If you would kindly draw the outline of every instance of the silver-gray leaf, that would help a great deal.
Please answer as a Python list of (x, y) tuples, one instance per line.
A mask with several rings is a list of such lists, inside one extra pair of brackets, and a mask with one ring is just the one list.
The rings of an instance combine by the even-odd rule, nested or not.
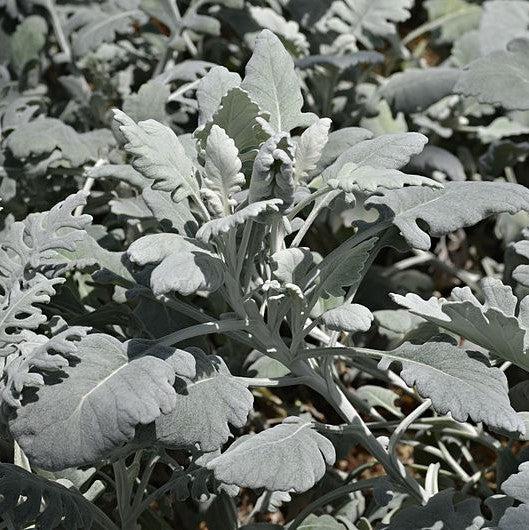
[(382, 196), (372, 196), (366, 202), (366, 206), (372, 205), (389, 210), (388, 214), (409, 244), (416, 249), (429, 250), (431, 243), (429, 235), (419, 226), (418, 221), (423, 221), (428, 225), (430, 234), (434, 236), (440, 236), (461, 228), (472, 225), (493, 214), (502, 212), (515, 213), (521, 210), (529, 210), (529, 189), (516, 184), (501, 182), (447, 182), (441, 190), (427, 187), (413, 187), (384, 191)]
[(161, 413), (169, 413), (176, 405), (176, 394), (174, 389), (175, 373), (173, 366), (160, 357), (147, 354), (130, 358), (127, 347), (109, 335), (95, 334), (84, 337), (69, 365), (53, 379), (56, 384), (47, 384), (39, 389), (34, 398), (25, 392), (21, 406), (9, 421), (10, 431), (32, 463), (44, 469), (55, 470), (90, 464), (98, 461), (133, 438), (137, 425), (152, 423)]
[(185, 296), (192, 294), (199, 290), (211, 292), (216, 291), (221, 285), (223, 278), (223, 268), (221, 259), (206, 245), (200, 241), (182, 237), (178, 234), (160, 233), (145, 236), (133, 242), (126, 252), (132, 262), (142, 266), (149, 264), (158, 263), (153, 270), (150, 277), (151, 288), (155, 294), (160, 294), (175, 291)]
[(241, 86), (259, 106), (262, 111), (269, 113), (271, 127), (277, 132), (284, 131), (288, 132), (297, 127), (306, 127), (316, 120), (316, 115), (309, 113), (302, 113), (303, 99), (300, 87), (300, 82), (295, 72), (293, 59), (285, 49), (279, 38), (270, 31), (266, 29), (261, 32), (257, 38), (253, 54), (246, 66), (246, 74)]
[(155, 421), (156, 441), (162, 445), (186, 447), (197, 444), (201, 451), (211, 452), (219, 449), (230, 437), (229, 423), (238, 428), (242, 428), (253, 405), (253, 395), (245, 385), (232, 376), (224, 361), (219, 356), (207, 356), (194, 348), (192, 352), (196, 360), (196, 378), (183, 378), (184, 384), (179, 382), (176, 386), (177, 393), (175, 406), (169, 414), (163, 414)]
[(222, 482), (255, 489), (262, 488), (273, 491), (303, 492), (309, 489), (322, 478), (326, 470), (326, 465), (332, 465), (336, 457), (335, 449), (330, 441), (315, 430), (311, 423), (297, 417), (287, 417), (281, 424), (254, 435), (247, 435), (240, 438), (224, 453), (210, 461), (207, 465), (208, 469), (212, 469), (216, 478)]

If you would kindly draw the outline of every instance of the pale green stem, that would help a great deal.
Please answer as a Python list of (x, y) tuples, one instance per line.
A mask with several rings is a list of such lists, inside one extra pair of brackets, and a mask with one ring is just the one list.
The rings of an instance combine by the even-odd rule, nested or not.
[(372, 479), (361, 480), (361, 481), (349, 483), (334, 490), (318, 498), (301, 511), (291, 523), (287, 525), (288, 530), (296, 530), (310, 514), (318, 508), (352, 492), (373, 487), (376, 481), (380, 480), (380, 478), (370, 478)]
[(474, 9), (473, 5), (468, 8), (462, 9), (455, 11), (449, 13), (445, 15), (426, 23), (421, 25), (414, 30), (407, 34), (405, 38), (402, 39), (402, 44), (405, 46), (424, 33), (432, 31), (440, 27), (447, 22), (451, 21), (452, 19), (456, 19), (464, 15)]
[(236, 379), (245, 385), (249, 387), (276, 387), (293, 386), (305, 384), (308, 382), (307, 377), (302, 376), (298, 377), (292, 377), (286, 376), (279, 378), (263, 378), (241, 377), (236, 377)]
[(159, 339), (160, 343), (170, 346), (191, 338), (216, 333), (224, 333), (230, 331), (236, 331), (246, 329), (248, 326), (248, 321), (232, 320), (209, 322), (192, 326), (169, 334)]
[(237, 261), (236, 278), (239, 278), (245, 262), (247, 249), (251, 234), (252, 230), (253, 220), (248, 220), (244, 225), (242, 237), (239, 248), (237, 254)]

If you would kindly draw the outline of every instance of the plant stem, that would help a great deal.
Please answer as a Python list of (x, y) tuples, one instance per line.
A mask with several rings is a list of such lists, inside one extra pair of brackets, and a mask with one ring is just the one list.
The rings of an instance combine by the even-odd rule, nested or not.
[(314, 204), (313, 208), (310, 213), (307, 217), (303, 225), (296, 235), (290, 246), (293, 247), (298, 247), (303, 238), (306, 234), (311, 226), (318, 216), (322, 209), (329, 205), (329, 204), (335, 197), (341, 193), (341, 190), (332, 190)]
[(296, 530), (311, 513), (318, 508), (332, 501), (348, 494), (349, 493), (363, 489), (371, 488), (381, 478), (377, 477), (356, 482), (352, 482), (338, 488), (318, 498), (301, 511), (291, 523), (287, 525), (288, 530)]
[(403, 419), (394, 431), (390, 439), (388, 447), (388, 451), (390, 454), (394, 454), (396, 447), (399, 442), (401, 437), (405, 433), (409, 426), (421, 416), (432, 404), (431, 399), (428, 398), (420, 405), (413, 411)]
[(429, 32), (436, 29), (440, 27), (447, 22), (465, 15), (466, 14), (471, 12), (475, 9), (474, 6), (469, 6), (469, 7), (455, 11), (451, 12), (447, 14), (422, 25), (418, 27), (414, 30), (407, 34), (402, 40), (402, 44), (405, 46), (411, 42), (424, 33)]
[(252, 230), (253, 220), (248, 220), (244, 225), (242, 237), (237, 253), (237, 258), (236, 279), (239, 279), (242, 270), (244, 265), (247, 250)]
[(159, 342), (169, 346), (188, 339), (209, 334), (218, 333), (223, 333), (229, 331), (234, 331), (246, 329), (248, 326), (248, 321), (232, 320), (221, 320), (214, 322), (208, 322), (188, 327), (169, 334), (159, 339)]
[(294, 377), (284, 376), (286, 377), (274, 378), (263, 378), (241, 377), (236, 377), (237, 380), (249, 387), (273, 387), (294, 386), (308, 383), (307, 382), (307, 378), (303, 376), (298, 377)]

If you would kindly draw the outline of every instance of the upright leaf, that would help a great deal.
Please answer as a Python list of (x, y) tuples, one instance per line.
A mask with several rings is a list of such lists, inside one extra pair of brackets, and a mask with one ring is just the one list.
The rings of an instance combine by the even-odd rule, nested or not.
[(252, 100), (247, 92), (239, 87), (233, 87), (221, 99), (219, 108), (215, 111), (210, 120), (201, 126), (195, 131), (194, 135), (204, 147), (211, 128), (215, 124), (222, 128), (233, 141), (242, 156), (250, 157), (251, 152), (258, 148), (269, 136), (265, 129), (267, 115), (263, 114), (257, 104)]
[(33, 61), (38, 60), (40, 52), (45, 45), (48, 28), (45, 19), (38, 15), (32, 15), (25, 18), (17, 27), (11, 38), (9, 54), (11, 63), (20, 75), (27, 64)]
[(327, 118), (321, 118), (305, 130), (297, 141), (295, 149), (295, 174), (298, 181), (306, 179), (316, 168), (318, 162), (322, 156), (322, 152), (327, 142), (329, 131), (331, 124), (331, 120)]
[(290, 136), (285, 133), (277, 133), (266, 141), (261, 147), (254, 162), (250, 183), (248, 201), (252, 203), (272, 198), (282, 199), (284, 208), (290, 206), (294, 199), (295, 182), (294, 177), (294, 148)]
[(153, 120), (136, 123), (123, 112), (115, 109), (114, 114), (114, 122), (126, 141), (125, 150), (134, 157), (132, 166), (145, 177), (154, 181), (152, 188), (174, 193), (177, 200), (190, 195), (199, 197), (199, 186), (192, 161), (187, 156), (183, 147), (175, 133), (169, 128)]
[(197, 90), (197, 100), (199, 111), (199, 117), (198, 122), (199, 126), (203, 125), (212, 119), (213, 116), (220, 106), (222, 98), (233, 88), (239, 86), (241, 82), (240, 76), (236, 73), (231, 72), (223, 66), (214, 66), (200, 81)]
[(240, 172), (242, 165), (238, 157), (238, 151), (233, 140), (227, 135), (225, 131), (216, 125), (213, 125), (207, 139), (204, 155), (205, 163), (204, 167), (205, 173), (203, 184), (207, 187), (201, 191), (205, 195), (210, 210), (217, 216), (229, 215), (236, 203), (232, 197), (234, 193), (238, 192), (245, 183), (245, 176)]
[(301, 112), (303, 101), (299, 81), (295, 72), (293, 60), (280, 41), (271, 31), (264, 29), (257, 38), (253, 54), (246, 66), (246, 74), (241, 86), (259, 106), (260, 110), (269, 113), (271, 127), (277, 132), (283, 131), (288, 132), (297, 127), (306, 127), (317, 119), (313, 114)]

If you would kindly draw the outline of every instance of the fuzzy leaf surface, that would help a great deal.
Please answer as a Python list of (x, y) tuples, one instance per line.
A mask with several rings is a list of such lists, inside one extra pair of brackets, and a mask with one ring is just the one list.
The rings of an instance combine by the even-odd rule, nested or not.
[(429, 249), (431, 244), (430, 237), (418, 224), (418, 220), (426, 222), (430, 234), (437, 237), (466, 226), (470, 226), (493, 214), (503, 212), (513, 213), (529, 209), (529, 190), (516, 184), (501, 182), (447, 182), (442, 189), (423, 187), (413, 187), (384, 191), (382, 196), (372, 196), (366, 202), (366, 206), (383, 207), (409, 244), (414, 248), (425, 250)]
[(148, 179), (153, 180), (153, 189), (158, 189), (172, 193), (177, 192), (179, 198), (191, 195), (198, 195), (199, 187), (195, 174), (195, 169), (193, 163), (188, 157), (181, 143), (176, 135), (170, 128), (153, 120), (148, 120), (136, 123), (122, 111), (114, 110), (114, 120), (121, 133), (127, 142), (124, 147), (127, 152), (134, 156), (133, 167)]
[[(161, 413), (169, 413), (175, 406), (176, 394), (173, 386), (175, 379), (175, 369), (171, 360), (166, 361), (173, 353), (168, 349), (133, 357), (129, 356), (126, 346), (113, 337), (102, 334), (93, 334), (83, 338), (74, 355), (69, 358), (70, 364), (57, 373), (49, 375), (55, 384), (49, 383), (37, 390), (34, 400), (25, 390), (22, 406), (13, 415), (9, 423), (11, 432), (32, 463), (42, 469), (57, 470), (94, 463), (102, 459), (134, 437), (136, 425), (152, 423)], [(194, 368), (187, 353), (177, 350), (192, 367), (183, 371), (187, 374)]]
[(277, 36), (269, 30), (264, 29), (257, 38), (253, 54), (246, 66), (246, 74), (241, 86), (258, 105), (261, 111), (267, 112), (270, 116), (270, 126), (277, 132), (283, 131), (288, 132), (297, 127), (306, 127), (316, 120), (316, 116), (310, 113), (302, 113), (303, 99), (298, 79), (294, 67), (294, 61)]
[(171, 413), (161, 415), (155, 422), (156, 437), (157, 443), (170, 446), (191, 446), (195, 444), (203, 451), (210, 452), (219, 449), (230, 437), (229, 423), (237, 428), (242, 428), (253, 405), (253, 396), (246, 386), (233, 377), (223, 360), (217, 356), (207, 356), (196, 349), (192, 352), (196, 360), (196, 376), (192, 378), (182, 378), (176, 385), (176, 403)]
[(127, 251), (127, 255), (132, 262), (142, 266), (158, 263), (152, 271), (150, 278), (150, 284), (153, 291), (156, 295), (174, 291), (186, 296), (194, 293), (199, 290), (212, 292), (218, 289), (222, 283), (223, 275), (222, 263), (207, 245), (200, 241), (182, 237), (176, 234), (163, 233), (147, 235), (132, 243)]
[[(399, 362), (402, 367), (400, 375), (408, 385), (416, 387), (418, 392), (424, 397), (429, 397), (435, 410), (443, 414), (450, 412), (455, 420), (464, 422), (469, 418), (476, 422), (482, 421), (493, 427), (505, 429), (512, 432), (525, 432), (524, 425), (510, 405), (506, 378), (502, 371), (476, 359), (468, 352), (455, 346), (452, 342), (439, 340), (418, 345), (405, 343), (393, 351), (380, 353), (382, 358), (379, 364), (379, 369), (388, 369), (393, 362)], [(457, 387), (457, 392), (452, 391)]]
[(497, 51), (474, 61), (464, 68), (460, 77), (454, 88), (455, 92), (469, 96), (474, 96), (482, 103), (487, 103), (501, 106), (509, 110), (529, 110), (529, 39), (518, 39), (509, 43), (507, 50)]
[(316, 431), (310, 423), (296, 417), (288, 417), (281, 424), (254, 435), (246, 435), (238, 439), (226, 452), (210, 461), (206, 466), (214, 472), (216, 478), (225, 483), (256, 489), (261, 487), (271, 491), (285, 491), (302, 492), (308, 490), (324, 475), (327, 465), (332, 465), (336, 457), (334, 448), (330, 441)]
[(472, 293), (469, 287), (454, 288), (451, 294), (450, 300), (440, 299), (433, 297), (428, 300), (424, 300), (414, 293), (409, 293), (405, 296), (392, 294), (393, 300), (413, 313), (443, 328), (459, 335), (488, 350), (504, 360), (512, 362), (524, 369), (529, 370), (529, 360), (527, 348), (525, 308), (529, 300), (523, 301), (518, 309), (518, 300), (514, 295), (510, 286), (506, 286), (499, 280), (487, 277), (482, 283), (484, 303), (480, 302)]

